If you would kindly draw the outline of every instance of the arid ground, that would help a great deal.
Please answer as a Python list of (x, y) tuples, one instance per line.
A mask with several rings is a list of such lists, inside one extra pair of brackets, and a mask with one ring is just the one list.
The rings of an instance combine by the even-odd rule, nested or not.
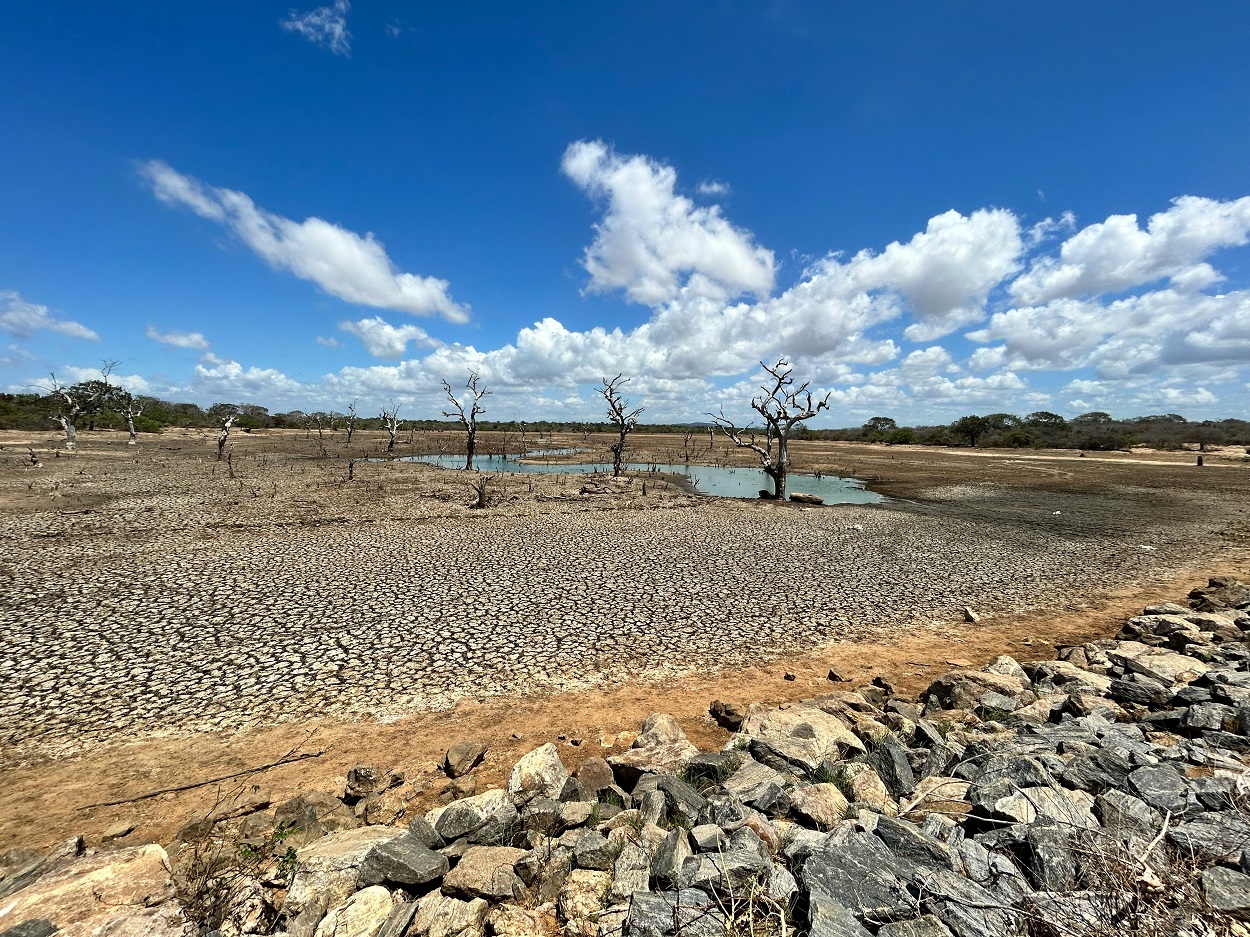
[[(797, 467), (855, 476), (890, 499), (881, 505), (820, 507), (704, 498), (656, 477), (500, 476), (492, 482), (495, 504), (473, 511), (472, 475), (406, 462), (364, 461), (382, 453), (384, 435), (358, 432), (354, 444), (289, 430), (232, 434), (229, 463), (217, 461), (210, 432), (168, 431), (128, 448), (124, 434), (83, 432), (77, 454), (57, 453), (53, 435), (0, 432), (0, 846), (42, 846), (74, 833), (97, 836), (119, 820), (138, 826), (130, 841), (163, 840), (216, 796), (213, 785), (112, 807), (81, 808), (244, 770), (301, 749), (321, 756), (253, 776), (277, 799), (303, 789), (324, 790), (361, 760), (406, 773), (412, 791), (432, 800), (438, 789), (435, 763), (450, 742), (476, 736), (491, 743), (484, 780), (540, 741), (560, 739), (568, 764), (628, 742), (641, 720), (656, 710), (675, 713), (697, 743), (708, 747), (724, 737), (705, 716), (712, 698), (773, 701), (814, 695), (829, 687), (829, 667), (857, 683), (881, 675), (916, 690), (954, 661), (983, 662), (998, 653), (1046, 655), (1052, 645), (1107, 635), (1143, 602), (1176, 597), (1210, 573), (1246, 574), (1250, 543), (1250, 461), (1241, 448), (1209, 453), (1200, 469), (1193, 454), (950, 450), (826, 443), (796, 443)], [(638, 436), (631, 459), (679, 462), (687, 453), (681, 436)], [(688, 444), (692, 459), (749, 465), (747, 455), (704, 437)], [(400, 455), (449, 449), (451, 435), (401, 436)], [(603, 449), (605, 437), (565, 436), (529, 443)], [(518, 445), (487, 437), (485, 449)], [(984, 619), (965, 623), (965, 605)]]

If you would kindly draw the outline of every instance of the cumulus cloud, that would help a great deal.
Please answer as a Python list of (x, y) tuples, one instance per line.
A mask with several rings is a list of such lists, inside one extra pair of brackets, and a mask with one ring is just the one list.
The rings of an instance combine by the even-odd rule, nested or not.
[(183, 207), (226, 228), (274, 268), (315, 283), (328, 294), (351, 303), (419, 315), (439, 315), (455, 324), (469, 321), (468, 309), (449, 298), (448, 281), (399, 271), (371, 232), (362, 236), (314, 216), (299, 222), (259, 209), (245, 193), (208, 186), (197, 179), (179, 173), (158, 159), (143, 164), (139, 170), (159, 200), (168, 205)]
[(313, 389), (289, 377), (277, 369), (251, 367), (245, 368), (237, 361), (216, 356), (210, 352), (205, 354), (193, 369), (192, 388), (197, 393), (211, 397), (216, 400), (230, 400), (248, 402), (290, 398)]
[(347, 28), (347, 16), (350, 10), (350, 3), (346, 0), (336, 0), (332, 5), (319, 7), (309, 11), (291, 10), (286, 18), (280, 21), (281, 28), (287, 31), (297, 33), (314, 44), (328, 49), (335, 55), (350, 56), (350, 45), (351, 35)]
[(730, 190), (730, 186), (728, 184), (718, 180), (704, 180), (697, 184), (696, 190), (700, 194), (706, 196), (718, 196), (728, 194)]
[(202, 333), (174, 331), (163, 333), (149, 324), (145, 331), (146, 337), (162, 344), (185, 349), (206, 350), (211, 346), (206, 339)]
[(408, 343), (414, 342), (421, 347), (433, 348), (440, 344), (437, 340), (433, 339), (422, 329), (414, 325), (393, 326), (380, 317), (375, 317), (353, 321), (343, 321), (339, 323), (339, 329), (354, 335), (360, 339), (369, 353), (375, 357), (394, 359), (401, 358), (407, 351)]
[(1120, 291), (1168, 277), (1185, 276), (1186, 270), (1219, 248), (1246, 244), (1250, 233), (1250, 196), (1227, 202), (1185, 195), (1174, 200), (1170, 209), (1149, 217), (1145, 231), (1139, 227), (1136, 214), (1115, 215), (1081, 230), (1062, 244), (1058, 257), (1040, 257), (1027, 272), (1011, 285), (1011, 293), (1020, 302), (1036, 306), (1054, 299)]
[(601, 141), (580, 141), (569, 146), (561, 163), (564, 174), (591, 196), (607, 205), (603, 218), (595, 227), (595, 240), (586, 250), (582, 262), (591, 277), (589, 288), (596, 291), (623, 289), (630, 300), (652, 306), (673, 300), (683, 288), (692, 293), (722, 300), (749, 292), (763, 297), (772, 290), (775, 272), (774, 253), (755, 244), (750, 233), (734, 227), (725, 218), (718, 206), (700, 207), (675, 192), (677, 176), (673, 168), (641, 155), (620, 156)]
[(38, 331), (47, 331), (83, 340), (97, 341), (99, 337), (94, 331), (76, 321), (53, 318), (48, 307), (23, 300), (17, 291), (0, 290), (0, 329), (19, 341), (29, 339)]

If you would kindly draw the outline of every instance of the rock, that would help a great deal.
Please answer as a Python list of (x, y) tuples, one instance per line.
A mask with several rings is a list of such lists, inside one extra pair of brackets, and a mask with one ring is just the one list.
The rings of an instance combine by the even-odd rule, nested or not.
[(993, 691), (1009, 696), (1017, 696), (1027, 690), (1024, 681), (1017, 677), (967, 669), (959, 669), (943, 675), (932, 682), (924, 695), (932, 703), (943, 709), (972, 709), (986, 692)]
[(126, 837), (136, 829), (135, 824), (128, 821), (118, 821), (110, 826), (101, 836), (101, 843), (110, 843)]
[[(738, 830), (723, 850), (717, 853), (700, 853), (687, 860), (682, 869), (682, 878), (691, 886), (712, 894), (724, 895), (744, 893), (757, 884), (766, 884), (773, 868), (758, 838), (749, 830)], [(745, 841), (744, 833), (751, 837), (751, 841)]]
[(1034, 887), (1041, 891), (1072, 891), (1077, 883), (1077, 861), (1070, 844), (1069, 834), (1064, 827), (1034, 825), (1027, 829), (1026, 842), (1029, 855), (1028, 871)]
[(101, 934), (164, 937), (185, 934), (185, 925), (176, 902), (172, 901), (174, 887), (165, 850), (157, 845), (146, 845), (89, 855), (49, 869), (6, 896), (0, 904), (0, 932), (23, 927), (27, 933), (51, 927), (71, 935)]
[(441, 837), (427, 819), (421, 816), (416, 816), (409, 822), (408, 829), (409, 834), (416, 838), (418, 842), (433, 850), (442, 849), (446, 844), (445, 838)]
[(866, 751), (863, 744), (840, 719), (814, 707), (795, 706), (784, 710), (767, 710), (751, 713), (743, 722), (741, 733), (748, 738), (752, 755), (758, 760), (778, 770), (798, 768), (810, 773), (825, 759), (838, 757), (847, 753), (861, 754)]
[(486, 917), (487, 930), (496, 937), (559, 937), (559, 923), (554, 915), (544, 910), (529, 910), (513, 905), (503, 904), (491, 908)]
[(295, 833), (287, 839), (285, 843), (299, 847), (328, 834), (358, 828), (361, 824), (350, 808), (337, 798), (330, 794), (306, 793), (297, 796), (275, 808), (274, 821)]
[(877, 933), (877, 937), (953, 937), (950, 930), (936, 917), (932, 915), (923, 915), (912, 920), (884, 925)]
[(852, 911), (827, 894), (812, 895), (809, 901), (809, 915), (811, 923), (811, 934), (821, 937), (871, 937), (871, 933), (858, 921)]
[(1166, 837), (1183, 852), (1206, 862), (1236, 862), (1250, 841), (1250, 825), (1235, 811), (1213, 811), (1169, 829)]
[(525, 804), (538, 797), (557, 799), (568, 777), (568, 773), (559, 756), (556, 746), (552, 743), (548, 743), (523, 756), (514, 767), (507, 786), (508, 794), (519, 804)]
[(504, 790), (492, 789), (481, 794), (455, 801), (445, 807), (430, 812), (426, 817), (437, 833), (449, 842), (477, 831), (494, 818), (512, 816), (516, 811)]
[(446, 896), (436, 890), (422, 897), (417, 903), (417, 910), (405, 937), (483, 937), (484, 925), (489, 906), (485, 900), (478, 898), (466, 901)]
[(573, 860), (577, 868), (601, 871), (610, 871), (614, 865), (619, 847), (597, 832), (586, 831), (578, 836), (573, 847)]
[(922, 779), (917, 783), (914, 794), (900, 804), (902, 813), (935, 811), (941, 813), (963, 813), (970, 807), (966, 800), (971, 784), (951, 777), (930, 776)]
[(1125, 786), (1128, 776), (1134, 767), (1127, 757), (1112, 750), (1099, 749), (1093, 751), (1077, 755), (1064, 768), (1061, 774), (1063, 782), (1068, 786), (1094, 794), (1098, 794), (1109, 790), (1119, 790)]
[(789, 500), (795, 503), (814, 505), (823, 505), (825, 500), (821, 497), (816, 495), (798, 492), (794, 492), (789, 495)]
[(514, 869), (515, 865), (525, 854), (525, 850), (509, 847), (474, 846), (467, 850), (456, 865), (444, 878), (442, 887), (444, 894), (463, 899), (481, 898), (491, 901), (498, 901), (519, 898), (524, 888)]
[(728, 842), (728, 837), (718, 824), (703, 824), (696, 826), (690, 830), (690, 835), (698, 852), (716, 852), (722, 850)]
[(417, 911), (417, 902), (401, 899), (400, 894), (392, 896), (396, 901), (390, 915), (378, 933), (378, 937), (404, 937)]
[(793, 814), (810, 825), (823, 830), (830, 830), (847, 818), (849, 807), (848, 801), (837, 786), (831, 783), (820, 783), (797, 786), (790, 793)]
[(977, 623), (981, 620), (980, 616), (969, 607), (965, 606), (962, 610), (964, 621), (968, 623)]
[(1210, 670), (1210, 666), (1189, 656), (1172, 651), (1159, 648), (1146, 648), (1140, 652), (1135, 650), (1130, 654), (1126, 652), (1126, 646), (1134, 642), (1123, 642), (1120, 649), (1108, 653), (1109, 658), (1129, 670), (1166, 685), (1174, 685), (1178, 683), (1188, 683)]
[(926, 866), (936, 866), (950, 870), (955, 870), (955, 863), (947, 846), (928, 836), (911, 823), (884, 816), (877, 818), (873, 833), (887, 845), (892, 853), (919, 865)]
[(717, 724), (731, 732), (737, 732), (746, 716), (744, 708), (736, 703), (723, 701), (718, 699), (712, 702), (709, 708), (709, 714)]
[(802, 864), (802, 878), (809, 890), (811, 905), (838, 905), (850, 911), (856, 920), (896, 920), (916, 915), (918, 909), (903, 880), (900, 865), (880, 839), (868, 833), (851, 832), (831, 838)]
[(284, 914), (289, 920), (299, 916), (306, 906), (318, 907), (322, 910), (342, 905), (356, 888), (360, 866), (374, 847), (402, 835), (402, 831), (387, 827), (371, 826), (334, 833), (298, 850), (296, 856), (296, 869), (283, 908)]
[(575, 777), (588, 792), (595, 793), (614, 784), (615, 778), (611, 766), (603, 758), (590, 757), (575, 771)]
[(693, 937), (721, 937), (729, 932), (729, 923), (722, 909), (704, 892), (690, 887), (675, 892), (661, 893), (638, 892), (629, 897), (629, 911), (624, 930), (630, 937), (667, 937), (674, 935)]
[(870, 756), (869, 760), (892, 797), (896, 800), (911, 796), (915, 788), (915, 778), (909, 762), (906, 750), (891, 737), (884, 744), (877, 746)]
[(1160, 815), (1137, 797), (1120, 790), (1108, 790), (1095, 797), (1092, 809), (1094, 814), (1103, 826), (1114, 835), (1127, 834), (1136, 836), (1145, 841), (1151, 840), (1157, 833), (1162, 819)]
[[(668, 833), (663, 843), (657, 851), (651, 865), (651, 877), (659, 887), (668, 889), (681, 887), (682, 870), (685, 862), (694, 855), (690, 844), (691, 834), (684, 829), (674, 829)], [(718, 833), (720, 828), (713, 827)]]
[(560, 913), (565, 922), (565, 934), (569, 937), (598, 937), (599, 931), (597, 915), (605, 907), (605, 900), (613, 879), (609, 872), (583, 870), (579, 869), (571, 872), (566, 879), (560, 892), (558, 903)]
[(375, 796), (385, 790), (387, 783), (382, 774), (372, 765), (359, 764), (348, 770), (343, 800), (349, 805), (371, 796)]
[(843, 772), (854, 804), (865, 806), (876, 812), (889, 815), (896, 815), (899, 808), (878, 774), (870, 765), (860, 762), (853, 762), (845, 765)]
[(559, 827), (570, 828), (581, 826), (589, 822), (596, 812), (598, 805), (588, 801), (575, 801), (560, 804), (559, 821)]
[(1250, 876), (1223, 867), (1215, 866), (1204, 870), (1201, 875), (1201, 882), (1204, 898), (1211, 909), (1243, 921), (1250, 921)]
[(394, 907), (394, 902), (389, 891), (383, 887), (375, 885), (356, 892), (342, 905), (329, 911), (317, 927), (316, 937), (376, 937), (387, 922)]
[(362, 861), (358, 876), (358, 887), (363, 888), (384, 883), (408, 886), (421, 885), (442, 877), (449, 869), (448, 859), (422, 843), (418, 837), (409, 832), (373, 847)]
[(722, 782), (723, 789), (732, 794), (744, 803), (753, 806), (762, 799), (770, 803), (775, 801), (787, 782), (786, 776), (770, 767), (748, 758), (743, 761), (740, 767)]
[(650, 850), (642, 845), (631, 842), (625, 842), (618, 855), (613, 867), (613, 880), (609, 895), (610, 900), (626, 900), (637, 891), (646, 891), (649, 887), (651, 875), (652, 855)]
[(627, 752), (607, 758), (620, 785), (631, 790), (644, 773), (678, 773), (690, 759), (699, 754), (698, 749), (690, 743), (672, 716), (665, 714), (655, 714), (644, 723), (642, 733)]
[(472, 739), (458, 742), (447, 750), (442, 767), (449, 778), (457, 778), (467, 774), (482, 761), (488, 750), (487, 744), (479, 740)]
[(1176, 769), (1168, 765), (1162, 764), (1135, 769), (1128, 776), (1128, 786), (1131, 791), (1149, 806), (1165, 811), (1171, 811), (1173, 815), (1181, 813), (1185, 808), (1187, 801), (1186, 796), (1188, 789), (1183, 778)]

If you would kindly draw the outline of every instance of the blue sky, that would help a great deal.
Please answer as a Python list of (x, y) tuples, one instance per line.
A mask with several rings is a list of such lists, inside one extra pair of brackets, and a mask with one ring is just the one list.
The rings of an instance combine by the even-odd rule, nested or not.
[(130, 390), (181, 400), (258, 402), (274, 410), (370, 408), (397, 400), (408, 417), (437, 416), (439, 382), (478, 369), (491, 390), (488, 417), (576, 419), (600, 416), (593, 385), (621, 371), (648, 419), (694, 419), (719, 408), (740, 416), (759, 378), (759, 360), (788, 356), (834, 403), (816, 425), (855, 425), (878, 413), (907, 422), (941, 422), (967, 412), (1180, 413), (1193, 418), (1247, 416), (1250, 383), (1250, 7), (1243, 3), (828, 3), (824, 2), (586, 3), (76, 3), (51, 1), (7, 10), (0, 51), (0, 386), (26, 391), (55, 374), (77, 380), (109, 358)]

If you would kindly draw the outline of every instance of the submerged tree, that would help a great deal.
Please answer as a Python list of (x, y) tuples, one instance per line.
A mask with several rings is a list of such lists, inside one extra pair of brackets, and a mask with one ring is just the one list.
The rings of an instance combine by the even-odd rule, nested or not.
[(481, 385), (478, 372), (470, 370), (466, 388), (468, 393), (462, 402), (455, 396), (450, 385), (446, 380), (441, 381), (443, 389), (454, 410), (443, 411), (443, 417), (457, 418), (466, 431), (466, 471), (472, 470), (476, 444), (478, 417), (485, 411), (480, 402), (483, 397), (490, 393)]
[(381, 411), (380, 418), (389, 436), (386, 452), (393, 455), (397, 435), (402, 423), (397, 417), (399, 405), (393, 402), (390, 408), (385, 408)]
[(110, 383), (108, 379), (118, 361), (105, 361), (101, 368), (101, 377), (69, 386), (61, 384), (53, 372), (48, 393), (55, 410), (47, 417), (60, 426), (66, 437), (65, 449), (72, 450), (76, 449), (78, 423), (84, 417), (91, 419), (97, 413), (116, 404), (120, 396), (125, 393), (119, 386)]
[(723, 408), (719, 414), (708, 414), (737, 447), (752, 449), (760, 459), (763, 470), (774, 483), (773, 499), (785, 500), (789, 464), (788, 447), (791, 433), (797, 425), (829, 407), (829, 392), (820, 400), (815, 400), (806, 381), (796, 387), (789, 362), (783, 357), (774, 365), (760, 364), (773, 379), (760, 387), (763, 392), (752, 399), (751, 406), (765, 421), (765, 442), (761, 446), (757, 441), (757, 433), (749, 427), (740, 429), (724, 415)]
[(636, 428), (638, 416), (646, 409), (642, 407), (629, 411), (629, 401), (620, 394), (619, 386), (630, 381), (619, 373), (612, 379), (602, 378), (603, 387), (599, 390), (608, 405), (608, 418), (615, 428), (618, 435), (617, 441), (609, 446), (613, 459), (613, 476), (617, 478), (620, 474), (628, 435)]

